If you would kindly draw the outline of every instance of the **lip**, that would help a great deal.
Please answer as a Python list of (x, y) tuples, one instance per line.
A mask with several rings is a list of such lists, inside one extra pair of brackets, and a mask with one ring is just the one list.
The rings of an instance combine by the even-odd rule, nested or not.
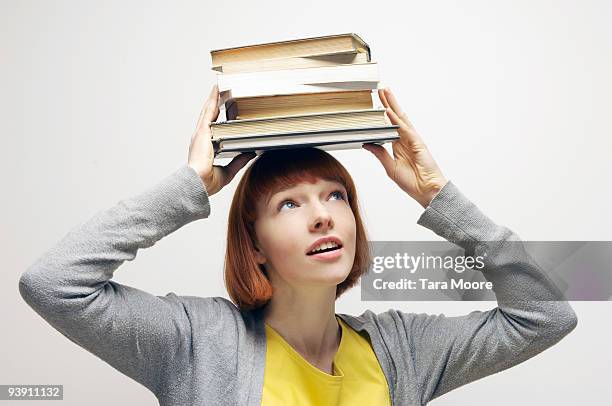
[[(312, 244), (308, 248), (305, 253), (306, 255), (316, 247), (321, 244), (323, 243), (330, 242), (334, 242), (339, 245), (343, 247), (342, 241), (338, 237), (334, 236), (326, 236), (328, 237), (323, 237), (318, 239)], [(336, 251), (340, 251), (342, 249), (340, 249)], [(314, 255), (309, 255), (312, 256)]]
[(344, 247), (342, 247), (338, 249), (337, 250), (310, 255), (307, 257), (320, 261), (333, 261), (340, 257), (343, 253), (344, 251)]

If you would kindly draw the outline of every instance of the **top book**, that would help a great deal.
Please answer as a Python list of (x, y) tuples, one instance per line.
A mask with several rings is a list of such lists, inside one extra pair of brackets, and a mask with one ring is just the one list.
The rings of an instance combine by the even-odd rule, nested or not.
[(212, 69), (222, 73), (224, 64), (231, 64), (282, 58), (293, 58), (365, 53), (367, 62), (371, 61), (370, 47), (357, 35), (353, 33), (344, 34), (316, 37), (244, 46), (215, 50), (210, 51), (212, 62)]

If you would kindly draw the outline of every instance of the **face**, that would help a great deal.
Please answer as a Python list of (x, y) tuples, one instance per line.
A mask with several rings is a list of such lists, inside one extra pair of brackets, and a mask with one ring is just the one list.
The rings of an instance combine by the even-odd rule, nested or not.
[[(272, 284), (276, 288), (285, 285), (289, 285), (295, 288), (304, 287), (313, 287), (334, 286), (344, 281), (349, 274), (355, 258), (356, 225), (354, 216), (347, 199), (347, 191), (341, 183), (319, 179), (315, 184), (301, 183), (289, 189), (273, 194), (268, 202), (263, 201), (258, 203), (258, 217), (255, 223), (257, 254), (257, 261), (265, 266)], [(342, 246), (335, 254), (334, 258), (320, 259), (306, 254), (318, 239), (330, 236), (338, 237)]]

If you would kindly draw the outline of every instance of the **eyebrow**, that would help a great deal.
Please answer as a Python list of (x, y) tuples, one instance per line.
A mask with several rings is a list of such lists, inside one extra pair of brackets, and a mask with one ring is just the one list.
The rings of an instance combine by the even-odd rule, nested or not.
[(294, 187), (295, 186), (284, 186), (276, 190), (272, 193), (269, 193), (269, 194), (266, 200), (266, 205), (269, 205), (273, 197), (278, 194), (286, 191)]

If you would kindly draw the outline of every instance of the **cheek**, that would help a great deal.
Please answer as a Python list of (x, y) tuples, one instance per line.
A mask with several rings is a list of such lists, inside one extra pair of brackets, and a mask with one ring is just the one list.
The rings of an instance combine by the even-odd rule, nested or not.
[(268, 224), (262, 232), (261, 243), (269, 259), (274, 263), (280, 263), (290, 256), (294, 257), (304, 249), (303, 235), (299, 235), (299, 225), (287, 218), (284, 222), (277, 221), (272, 224)]
[(272, 242), (269, 255), (275, 262), (279, 263), (287, 261), (292, 261), (296, 255), (299, 255), (303, 249), (302, 244), (300, 244), (300, 240), (293, 236), (288, 232), (280, 233)]
[(341, 224), (342, 230), (346, 236), (351, 238), (354, 243), (356, 236), (356, 222), (353, 213), (350, 209), (344, 212), (341, 218)]

